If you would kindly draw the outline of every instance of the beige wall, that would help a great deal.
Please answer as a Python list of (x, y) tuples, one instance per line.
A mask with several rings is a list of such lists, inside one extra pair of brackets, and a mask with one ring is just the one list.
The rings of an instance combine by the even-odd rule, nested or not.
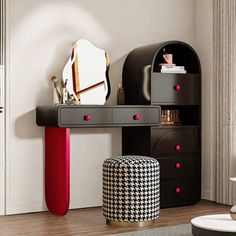
[(195, 47), (200, 59), (202, 67), (202, 198), (212, 200), (214, 200), (213, 183), (212, 179), (215, 177), (215, 173), (211, 163), (213, 159), (212, 156), (214, 152), (212, 149), (212, 144), (213, 140), (211, 135), (213, 130), (212, 123), (212, 119), (214, 119), (214, 112), (212, 107), (213, 85), (213, 47), (213, 0), (195, 0)]
[[(182, 40), (194, 46), (194, 0), (98, 0), (8, 0), (8, 5), (7, 76), (7, 150), (7, 214), (14, 213), (45, 210), (43, 183), (44, 179), (43, 130), (35, 125), (35, 106), (40, 105), (50, 105), (52, 101), (52, 95), (49, 80), (50, 76), (55, 75), (60, 76), (64, 65), (70, 53), (72, 44), (76, 39), (85, 38), (109, 52), (111, 60), (110, 78), (112, 86), (112, 94), (107, 104), (116, 104), (116, 87), (121, 78), (123, 62), (126, 54), (132, 49), (141, 45), (170, 40)], [(101, 194), (102, 186), (101, 177), (103, 160), (111, 155), (121, 154), (121, 128), (109, 129), (73, 129), (71, 136), (71, 208), (101, 205)], [(200, 53), (202, 44), (198, 46), (202, 61), (205, 54)]]

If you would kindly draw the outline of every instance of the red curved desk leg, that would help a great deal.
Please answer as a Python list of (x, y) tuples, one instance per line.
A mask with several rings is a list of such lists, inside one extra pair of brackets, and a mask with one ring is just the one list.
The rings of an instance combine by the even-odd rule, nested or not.
[(46, 203), (48, 208), (53, 214), (60, 215), (65, 215), (67, 212), (69, 207), (70, 193), (70, 128), (62, 128), (46, 127), (45, 130), (45, 193)]

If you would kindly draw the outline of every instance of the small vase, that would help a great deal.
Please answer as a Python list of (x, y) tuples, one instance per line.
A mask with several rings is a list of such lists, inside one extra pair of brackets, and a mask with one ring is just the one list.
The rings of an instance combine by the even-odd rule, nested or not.
[(53, 105), (57, 106), (58, 104), (59, 106), (60, 101), (58, 95), (58, 93), (55, 87), (53, 87)]

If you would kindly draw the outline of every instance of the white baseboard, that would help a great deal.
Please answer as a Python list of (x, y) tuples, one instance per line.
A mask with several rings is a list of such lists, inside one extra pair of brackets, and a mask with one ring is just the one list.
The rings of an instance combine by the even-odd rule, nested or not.
[(84, 208), (93, 207), (101, 207), (102, 205), (102, 199), (98, 199), (97, 197), (91, 197), (89, 198), (74, 199), (73, 201), (73, 198), (70, 202), (70, 209)]
[(20, 204), (7, 206), (6, 211), (6, 215), (22, 214), (25, 213), (33, 213), (45, 211), (48, 211), (47, 207), (43, 204), (42, 203), (38, 203), (36, 204)]
[[(6, 215), (22, 214), (27, 213), (34, 213), (39, 212), (48, 211), (48, 210), (45, 203), (27, 203), (25, 204), (8, 204), (6, 211)], [(73, 199), (70, 201), (70, 205), (69, 209), (89, 208), (90, 207), (101, 207), (102, 205), (102, 199), (98, 199), (97, 197), (91, 197), (89, 198)], [(4, 214), (0, 214), (0, 215), (4, 215), (5, 213)]]

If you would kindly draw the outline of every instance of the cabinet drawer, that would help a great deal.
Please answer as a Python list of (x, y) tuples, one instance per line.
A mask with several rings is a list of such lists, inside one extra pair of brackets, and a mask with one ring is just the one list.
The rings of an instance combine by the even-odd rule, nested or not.
[(180, 104), (200, 104), (200, 80), (199, 75), (189, 74), (171, 74), (157, 73), (153, 73), (151, 81), (151, 100), (152, 104), (171, 104), (175, 105)]
[(157, 159), (160, 164), (160, 176), (161, 180), (180, 178), (189, 177), (187, 178), (194, 177), (200, 177), (201, 169), (200, 159), (201, 158), (187, 155), (183, 157), (171, 157), (157, 158)]
[(160, 107), (156, 107), (158, 106), (154, 107), (148, 107), (150, 108), (141, 107), (137, 108), (133, 107), (118, 107), (114, 109), (113, 110), (113, 123), (116, 124), (127, 124), (127, 126), (131, 124), (156, 124), (156, 125), (160, 123)]
[(167, 128), (162, 127), (158, 128), (152, 128), (152, 139), (151, 143), (152, 151), (152, 156), (157, 157), (161, 155), (169, 154), (170, 153), (174, 153), (174, 154), (178, 153), (197, 152), (198, 150), (198, 127), (180, 127), (182, 128), (177, 127)]
[(186, 205), (190, 205), (195, 203), (200, 200), (201, 194), (201, 189), (200, 178), (198, 179), (190, 179), (184, 180), (186, 179), (181, 179), (171, 182), (162, 182), (160, 185), (160, 207), (162, 208), (169, 207)]
[(59, 115), (60, 117), (60, 125), (63, 126), (67, 126), (67, 125), (71, 126), (76, 125), (74, 126), (83, 125), (83, 126), (90, 125), (94, 125), (111, 124), (112, 122), (112, 110), (108, 108), (102, 108), (97, 109), (86, 107), (87, 108), (79, 107), (81, 108), (70, 106), (72, 107), (62, 107), (61, 106)]

